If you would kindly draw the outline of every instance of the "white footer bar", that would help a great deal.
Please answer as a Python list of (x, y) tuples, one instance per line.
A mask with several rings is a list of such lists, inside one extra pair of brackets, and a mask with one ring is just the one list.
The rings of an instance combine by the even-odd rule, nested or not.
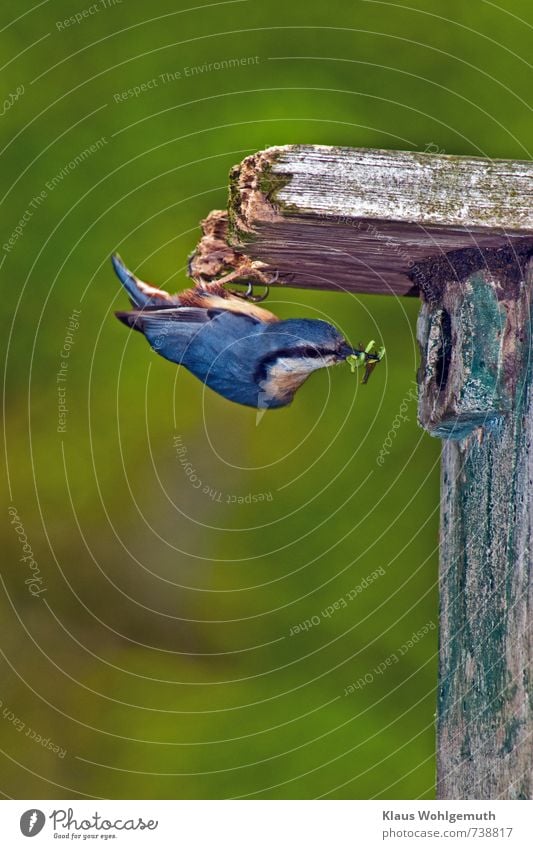
[(533, 802), (527, 801), (457, 801), (441, 802), (389, 801), (287, 801), (279, 800), (249, 801), (200, 801), (124, 800), (110, 801), (10, 800), (0, 802), (1, 845), (6, 847), (31, 846), (36, 848), (70, 844), (125, 847), (185, 847), (189, 849), (343, 849), (371, 849), (375, 847), (421, 847), (435, 846), (524, 847), (532, 845)]

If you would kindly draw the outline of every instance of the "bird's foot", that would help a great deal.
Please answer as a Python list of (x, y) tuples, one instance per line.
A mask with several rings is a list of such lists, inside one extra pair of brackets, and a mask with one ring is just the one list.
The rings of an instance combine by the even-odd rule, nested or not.
[[(279, 276), (279, 272), (276, 272), (269, 280), (264, 280), (265, 274), (260, 274), (261, 279), (257, 282), (264, 287), (264, 292), (260, 295), (256, 295), (254, 292), (254, 280), (243, 281), (243, 285), (247, 286), (246, 291), (242, 291), (231, 289), (231, 294), (248, 301), (255, 303), (259, 303), (267, 299), (270, 293), (270, 285), (276, 282)], [(239, 283), (239, 281), (235, 279), (234, 283)]]
[[(231, 283), (235, 285), (247, 286), (244, 291), (227, 287), (226, 291), (228, 294), (250, 302), (258, 303), (264, 301), (268, 297), (270, 285), (277, 281), (279, 274), (277, 271), (270, 279), (265, 279), (266, 275), (262, 272), (250, 270), (244, 274), (241, 270), (237, 269), (223, 276), (210, 281), (206, 281), (200, 277), (193, 277), (196, 288), (209, 292), (210, 290), (215, 291), (220, 294), (220, 287), (224, 287)], [(255, 295), (254, 288), (257, 285), (263, 286), (265, 291), (259, 295)]]

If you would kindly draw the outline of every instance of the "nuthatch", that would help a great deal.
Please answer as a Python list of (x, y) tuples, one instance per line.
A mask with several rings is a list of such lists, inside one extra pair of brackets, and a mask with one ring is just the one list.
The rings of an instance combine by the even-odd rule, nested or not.
[(194, 287), (173, 296), (140, 280), (126, 268), (116, 253), (112, 258), (114, 268), (128, 294), (134, 310), (115, 314), (127, 326), (143, 333), (154, 351), (172, 362), (184, 366), (209, 387), (231, 401), (257, 408), (277, 408), (290, 404), (297, 390), (313, 371), (356, 358), (371, 366), (379, 359), (379, 355), (353, 348), (333, 326), (323, 320), (305, 319), (281, 320), (271, 312), (259, 306), (251, 296), (251, 286), (245, 296), (230, 292), (219, 282), (207, 283), (198, 281)]

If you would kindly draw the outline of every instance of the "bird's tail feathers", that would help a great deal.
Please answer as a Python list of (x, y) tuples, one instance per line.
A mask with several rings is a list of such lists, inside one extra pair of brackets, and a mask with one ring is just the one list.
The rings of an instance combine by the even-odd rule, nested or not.
[(171, 307), (179, 304), (179, 300), (166, 292), (155, 287), (139, 279), (126, 267), (118, 253), (114, 253), (111, 258), (114, 270), (127, 292), (131, 302), (134, 307), (142, 308), (148, 306)]

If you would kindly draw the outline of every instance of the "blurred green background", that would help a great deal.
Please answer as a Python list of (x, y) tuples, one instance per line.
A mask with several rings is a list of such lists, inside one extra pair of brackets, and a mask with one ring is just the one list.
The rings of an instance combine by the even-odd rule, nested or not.
[[(187, 286), (186, 259), (199, 237), (198, 223), (210, 209), (225, 207), (228, 169), (249, 153), (270, 145), (297, 142), (377, 147), (527, 159), (531, 124), (531, 4), (526, 0), (499, 5), (481, 0), (386, 2), (235, 2), (187, 4), (53, 0), (27, 7), (9, 0), (2, 4), (2, 262), (8, 504), (0, 527), (2, 546), (1, 735), (3, 795), (18, 798), (114, 797), (119, 798), (432, 798), (434, 794), (434, 718), (436, 677), (439, 444), (417, 428), (412, 389), (418, 358), (415, 340), (417, 300), (275, 289), (268, 305), (282, 316), (320, 316), (340, 326), (350, 340), (377, 338), (387, 346), (387, 358), (365, 389), (343, 368), (317, 374), (300, 391), (292, 407), (263, 415), (228, 403), (150, 351), (139, 335), (128, 333), (112, 314), (127, 305), (107, 258), (117, 248), (139, 275), (173, 291)], [(80, 309), (67, 360), (65, 432), (58, 432), (58, 375), (72, 311)], [(33, 597), (26, 582), (32, 571), (7, 508), (14, 505), (38, 570), (40, 595)], [(245, 65), (217, 70), (201, 67), (227, 59), (249, 59)], [(404, 652), (401, 647), (423, 626), (429, 632)], [(390, 432), (391, 448), (382, 466), (376, 460)], [(315, 624), (291, 636), (291, 629), (308, 619)], [(123, 92), (151, 81), (137, 96)], [(409, 420), (393, 425), (401, 408)]]

